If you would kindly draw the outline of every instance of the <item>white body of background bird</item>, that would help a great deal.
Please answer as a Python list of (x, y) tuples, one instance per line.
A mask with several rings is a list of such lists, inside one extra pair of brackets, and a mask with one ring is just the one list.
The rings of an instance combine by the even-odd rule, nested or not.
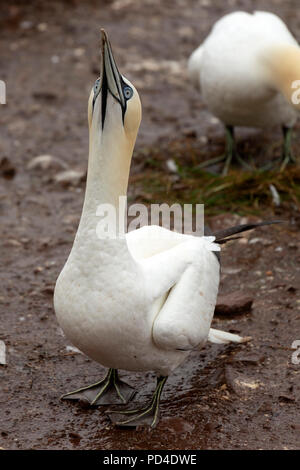
[(297, 42), (281, 19), (272, 13), (264, 12), (256, 12), (252, 14), (244, 12), (234, 12), (220, 19), (214, 26), (211, 32), (202, 45), (194, 51), (189, 60), (188, 66), (190, 78), (196, 86), (201, 89), (202, 96), (210, 111), (227, 125), (238, 126), (261, 127), (277, 125), (292, 127), (297, 119), (297, 112), (298, 106), (291, 102), (293, 90), (291, 85), (294, 80), (300, 79), (300, 49)]

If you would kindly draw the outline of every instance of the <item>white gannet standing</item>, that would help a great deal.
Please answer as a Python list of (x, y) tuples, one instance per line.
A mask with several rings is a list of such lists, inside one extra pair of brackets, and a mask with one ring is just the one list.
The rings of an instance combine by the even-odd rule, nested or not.
[(227, 15), (216, 22), (207, 38), (192, 54), (189, 59), (188, 66), (189, 75), (192, 81), (200, 90), (209, 110), (226, 125), (226, 151), (225, 155), (210, 160), (201, 165), (202, 167), (225, 160), (223, 174), (227, 173), (233, 154), (235, 154), (238, 160), (247, 166), (235, 152), (234, 137), (234, 126), (261, 127), (280, 125), (283, 130), (284, 140), (282, 168), (290, 161), (296, 162), (291, 152), (291, 133), (296, 120), (300, 105), (299, 93), (300, 83), (300, 47), (281, 19), (272, 13), (258, 11), (251, 14), (239, 11)]
[(54, 297), (54, 305), (58, 321), (66, 335), (76, 347), (92, 359), (109, 368), (107, 376), (96, 384), (66, 394), (63, 398), (74, 399), (83, 399), (94, 405), (127, 403), (134, 394), (133, 388), (119, 379), (117, 369), (135, 371), (155, 371), (158, 377), (157, 386), (150, 404), (141, 410), (122, 411), (125, 417), (121, 421), (111, 411), (110, 418), (121, 426), (135, 426), (142, 422), (155, 426), (158, 420), (159, 403), (161, 392), (168, 375), (185, 360), (190, 351), (203, 346), (208, 340), (215, 342), (244, 341), (241, 337), (210, 328), (216, 302), (219, 283), (219, 262), (215, 252), (221, 248), (214, 241), (220, 244), (233, 234), (256, 226), (243, 226), (219, 232), (210, 237), (196, 237), (178, 234), (157, 226), (144, 227), (118, 238), (98, 238), (96, 231), (98, 222), (97, 209), (100, 204), (110, 204), (119, 211), (119, 196), (126, 196), (131, 158), (141, 118), (141, 104), (136, 88), (118, 71), (106, 33), (102, 30), (101, 55), (101, 74), (90, 94), (88, 110), (90, 138), (88, 172), (84, 204), (79, 226), (70, 255), (56, 282)]

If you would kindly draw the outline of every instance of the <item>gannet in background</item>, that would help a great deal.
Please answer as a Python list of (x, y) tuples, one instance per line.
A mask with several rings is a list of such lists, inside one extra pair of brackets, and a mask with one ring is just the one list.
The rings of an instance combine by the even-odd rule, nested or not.
[(253, 228), (260, 224), (235, 227), (206, 237), (196, 237), (178, 234), (157, 226), (150, 226), (128, 233), (125, 238), (109, 239), (97, 238), (96, 229), (98, 223), (97, 208), (102, 203), (111, 204), (119, 211), (119, 196), (126, 195), (131, 158), (141, 118), (141, 105), (138, 93), (134, 86), (118, 71), (106, 33), (102, 29), (101, 54), (101, 74), (90, 94), (88, 112), (90, 134), (88, 172), (84, 204), (79, 226), (70, 255), (56, 282), (54, 297), (54, 305), (58, 321), (66, 335), (74, 345), (92, 359), (109, 368), (107, 376), (97, 383), (66, 394), (63, 398), (86, 400), (93, 405), (114, 404), (125, 404), (133, 397), (134, 389), (119, 379), (118, 369), (133, 371), (155, 371), (157, 375), (157, 386), (150, 403), (140, 410), (122, 410), (123, 418), (111, 411), (109, 417), (120, 426), (135, 426), (141, 423), (147, 423), (154, 427), (158, 420), (160, 396), (168, 375), (183, 362), (191, 350), (203, 347), (208, 340), (218, 343), (243, 342), (242, 337), (210, 328), (215, 306), (219, 284), (219, 262), (216, 255), (220, 245), (236, 233)]
[(223, 17), (215, 24), (205, 41), (194, 51), (189, 59), (188, 66), (189, 75), (192, 81), (200, 90), (209, 110), (226, 125), (226, 152), (224, 156), (215, 158), (203, 163), (202, 167), (225, 160), (223, 174), (227, 173), (233, 154), (243, 163), (240, 157), (235, 153), (234, 136), (234, 126), (263, 127), (279, 125), (283, 128), (284, 141), (282, 169), (290, 162), (296, 162), (291, 152), (291, 136), (300, 106), (299, 94), (300, 82), (296, 83), (300, 78), (300, 47), (281, 19), (272, 13), (264, 12), (255, 12), (251, 14), (244, 12), (234, 12)]

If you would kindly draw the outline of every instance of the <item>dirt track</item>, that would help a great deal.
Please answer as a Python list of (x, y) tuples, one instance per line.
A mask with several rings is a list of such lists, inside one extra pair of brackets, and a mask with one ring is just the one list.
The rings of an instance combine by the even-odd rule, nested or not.
[[(84, 183), (66, 188), (53, 183), (52, 174), (47, 171), (33, 173), (27, 169), (28, 162), (37, 155), (52, 154), (73, 169), (86, 170), (88, 139), (86, 111), (88, 93), (98, 73), (99, 26), (107, 28), (121, 70), (139, 89), (143, 105), (143, 123), (139, 134), (132, 171), (135, 178), (143, 178), (145, 149), (167, 146), (176, 137), (184, 144), (187, 134), (196, 133), (201, 155), (216, 151), (212, 141), (223, 142), (222, 126), (209, 115), (201, 100), (186, 80), (184, 69), (187, 56), (205, 36), (215, 20), (226, 12), (237, 9), (265, 9), (280, 14), (300, 41), (300, 15), (297, 1), (232, 1), (227, 9), (223, 1), (138, 1), (75, 2), (36, 2), (35, 7), (13, 1), (9, 7), (0, 6), (1, 43), (0, 48), (0, 78), (7, 83), (7, 105), (0, 107), (1, 140), (0, 159), (6, 157), (16, 174), (10, 179), (0, 176), (1, 262), (0, 285), (0, 337), (7, 345), (7, 366), (0, 366), (0, 447), (8, 449), (239, 449), (300, 449), (300, 365), (292, 365), (291, 343), (300, 337), (299, 264), (300, 258), (299, 213), (291, 206), (285, 216), (289, 223), (281, 227), (265, 228), (224, 249), (221, 292), (242, 291), (254, 297), (253, 312), (232, 318), (216, 318), (214, 326), (253, 337), (252, 342), (242, 346), (209, 346), (200, 353), (196, 353), (169, 379), (162, 401), (162, 420), (155, 431), (129, 431), (113, 429), (102, 409), (83, 409), (79, 405), (58, 401), (61, 394), (85, 383), (92, 383), (104, 373), (100, 366), (66, 348), (69, 344), (58, 327), (52, 305), (53, 286), (68, 254), (76, 231), (84, 194)], [(138, 389), (137, 404), (149, 398), (154, 385), (154, 376), (123, 373)], [(279, 139), (279, 130), (263, 134), (251, 131), (249, 145), (253, 152)], [(211, 219), (212, 226), (219, 227), (238, 221), (238, 217), (224, 214)], [(300, 135), (299, 123), (294, 147), (299, 149)], [(131, 197), (138, 199), (132, 178)], [(271, 208), (260, 217), (273, 216)], [(241, 137), (249, 136), (249, 131), (242, 131)]]

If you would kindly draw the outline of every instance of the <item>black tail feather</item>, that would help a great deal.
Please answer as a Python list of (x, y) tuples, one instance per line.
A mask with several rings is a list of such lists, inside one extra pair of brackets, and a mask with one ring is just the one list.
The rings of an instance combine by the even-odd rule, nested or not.
[[(225, 243), (230, 240), (235, 239), (233, 238), (226, 238), (239, 233), (240, 233), (257, 228), (258, 227), (269, 225), (281, 223), (285, 222), (281, 220), (274, 220), (272, 221), (266, 221), (258, 223), (248, 224), (243, 224), (239, 225), (229, 228), (217, 231), (212, 233), (212, 235), (216, 237), (216, 238), (215, 242), (221, 244)], [(237, 238), (241, 238), (239, 237), (234, 237)]]
[(219, 244), (223, 244), (229, 241), (240, 239), (243, 237), (240, 236), (236, 236), (238, 237), (231, 237), (224, 239), (214, 241)]

